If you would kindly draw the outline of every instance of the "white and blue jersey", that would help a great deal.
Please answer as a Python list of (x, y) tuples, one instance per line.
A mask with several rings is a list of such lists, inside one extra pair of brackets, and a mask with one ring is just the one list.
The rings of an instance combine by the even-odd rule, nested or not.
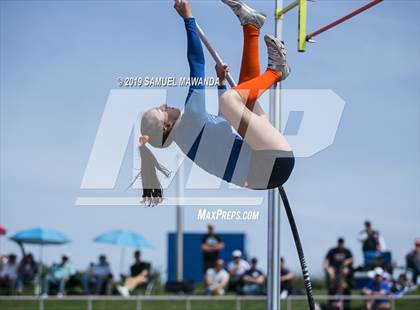
[[(247, 187), (255, 189), (264, 189), (277, 187), (284, 183), (290, 175), (294, 165), (293, 153), (276, 150), (269, 150), (255, 151), (234, 131), (230, 124), (224, 117), (211, 114), (207, 112), (205, 104), (205, 85), (192, 85), (189, 90), (185, 105), (184, 112), (175, 130), (174, 141), (188, 157), (204, 170), (226, 181), (242, 187)], [(205, 62), (204, 55), (194, 18), (184, 19), (187, 35), (188, 48), (187, 54), (190, 70), (190, 79), (205, 81)], [(225, 87), (218, 87), (222, 92)]]

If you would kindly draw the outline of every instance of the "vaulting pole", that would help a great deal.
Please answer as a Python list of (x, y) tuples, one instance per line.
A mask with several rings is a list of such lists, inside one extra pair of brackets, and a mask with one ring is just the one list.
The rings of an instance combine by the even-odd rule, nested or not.
[(313, 296), (312, 286), (309, 272), (304, 254), (303, 249), (295, 220), (285, 191), (281, 185), (278, 189), (283, 202), (293, 236), (301, 267), (307, 297), (309, 309), (311, 310), (315, 310), (316, 308), (315, 302)]

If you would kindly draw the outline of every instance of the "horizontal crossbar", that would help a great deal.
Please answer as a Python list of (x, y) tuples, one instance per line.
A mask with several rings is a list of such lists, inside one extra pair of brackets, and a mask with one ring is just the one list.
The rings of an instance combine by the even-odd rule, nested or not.
[(383, 1), (384, 0), (374, 0), (369, 3), (358, 9), (325, 26), (311, 33), (306, 36), (306, 41), (310, 40), (316, 36), (336, 26), (363, 12), (376, 5)]

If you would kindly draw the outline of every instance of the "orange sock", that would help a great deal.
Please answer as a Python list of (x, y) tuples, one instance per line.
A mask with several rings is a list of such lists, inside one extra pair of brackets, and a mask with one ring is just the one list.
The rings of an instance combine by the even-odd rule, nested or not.
[(240, 84), (236, 87), (234, 89), (238, 92), (242, 99), (244, 103), (248, 106), (252, 106), (263, 93), (273, 85), (278, 82), (281, 78), (281, 72), (275, 71), (268, 68), (263, 74), (253, 79), (246, 82)]
[(260, 74), (259, 53), (258, 49), (259, 43), (259, 29), (255, 26), (248, 24), (243, 26), (243, 31), (244, 41), (242, 59), (239, 81), (239, 85), (240, 84), (247, 81), (259, 76)]

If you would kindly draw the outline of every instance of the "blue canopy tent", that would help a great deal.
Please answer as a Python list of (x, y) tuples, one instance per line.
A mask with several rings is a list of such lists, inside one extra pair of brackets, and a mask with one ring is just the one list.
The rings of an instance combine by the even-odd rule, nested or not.
[(124, 269), (124, 264), (125, 248), (128, 247), (152, 249), (155, 247), (140, 234), (127, 230), (115, 230), (108, 232), (104, 233), (95, 238), (94, 241), (100, 243), (105, 243), (120, 246), (122, 247), (122, 250), (120, 260), (120, 272), (122, 273)]
[(47, 228), (38, 227), (19, 232), (9, 238), (14, 241), (27, 244), (48, 245), (59, 245), (67, 243), (71, 241), (67, 236), (60, 232), (56, 230)]
[(39, 280), (41, 279), (43, 266), (43, 245), (60, 245), (65, 244), (71, 242), (71, 241), (67, 236), (62, 233), (58, 231), (53, 229), (40, 227), (35, 227), (37, 228), (33, 228), (21, 231), (9, 238), (18, 243), (22, 248), (23, 255), (25, 253), (23, 248), (23, 244), (29, 244), (40, 245), (40, 253), (39, 262), (40, 266), (39, 271)]

